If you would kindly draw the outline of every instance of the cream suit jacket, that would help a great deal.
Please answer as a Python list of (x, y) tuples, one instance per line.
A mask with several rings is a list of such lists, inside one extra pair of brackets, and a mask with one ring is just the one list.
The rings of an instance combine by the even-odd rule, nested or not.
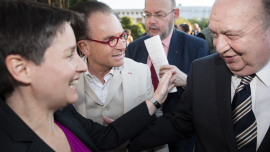
[[(100, 113), (100, 110), (104, 112), (116, 94), (121, 84), (122, 84), (122, 90), (124, 102), (123, 107), (119, 107), (115, 106), (112, 108), (123, 108), (118, 110), (123, 110), (123, 114), (127, 112), (138, 105), (146, 100), (151, 98), (154, 92), (151, 77), (150, 68), (145, 64), (139, 63), (127, 58), (124, 58), (124, 64), (120, 67), (114, 68), (113, 77), (112, 76), (113, 81), (111, 80), (108, 93), (106, 98), (105, 103), (101, 102), (95, 94), (91, 88), (86, 77), (85, 73), (81, 73), (79, 81), (77, 85), (78, 101), (73, 105), (76, 109), (82, 116), (86, 117), (88, 115), (85, 113), (92, 114), (96, 114)], [(169, 152), (167, 144), (159, 147), (153, 148), (155, 152)], [(94, 102), (99, 105), (95, 108), (91, 108), (91, 110), (86, 108), (86, 102)], [(156, 113), (157, 116), (161, 116), (163, 113), (159, 110), (157, 110)], [(102, 117), (102, 114), (98, 120), (92, 120), (101, 123)], [(83, 60), (86, 64), (86, 57), (82, 57)], [(106, 110), (108, 116), (108, 111), (110, 114), (110, 110)]]
[[(115, 68), (113, 73), (113, 77), (111, 81), (108, 93), (104, 104), (97, 97), (91, 88), (86, 77), (85, 73), (81, 73), (79, 81), (77, 85), (78, 101), (74, 105), (77, 110), (82, 116), (86, 117), (86, 113), (92, 111), (87, 111), (85, 104), (87, 102), (94, 102), (99, 105), (103, 105), (103, 110), (107, 107), (113, 98), (122, 82), (123, 87), (124, 109), (124, 113), (125, 113), (144, 101), (152, 97), (154, 91), (151, 79), (151, 75), (150, 70), (148, 66), (144, 64), (138, 63), (128, 58), (124, 58), (124, 65)], [(85, 61), (86, 59), (85, 57), (81, 58)]]

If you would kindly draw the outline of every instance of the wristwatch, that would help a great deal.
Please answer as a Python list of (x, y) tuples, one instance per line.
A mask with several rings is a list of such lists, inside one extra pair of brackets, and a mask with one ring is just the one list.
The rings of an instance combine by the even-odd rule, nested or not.
[(154, 105), (158, 110), (161, 106), (159, 102), (155, 99), (152, 97), (150, 100)]

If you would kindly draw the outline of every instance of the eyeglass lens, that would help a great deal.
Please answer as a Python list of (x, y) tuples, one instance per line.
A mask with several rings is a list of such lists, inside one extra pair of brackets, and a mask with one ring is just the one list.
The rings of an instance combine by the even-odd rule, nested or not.
[(123, 43), (124, 42), (126, 41), (128, 36), (127, 33), (123, 33), (118, 39), (117, 37), (113, 37), (110, 41), (110, 44), (112, 47), (117, 45), (118, 41), (119, 38)]
[(160, 19), (164, 17), (166, 15), (162, 14), (153, 14), (153, 15), (149, 13), (147, 13), (142, 15), (144, 16), (142, 17), (147, 18), (151, 18), (153, 16)]

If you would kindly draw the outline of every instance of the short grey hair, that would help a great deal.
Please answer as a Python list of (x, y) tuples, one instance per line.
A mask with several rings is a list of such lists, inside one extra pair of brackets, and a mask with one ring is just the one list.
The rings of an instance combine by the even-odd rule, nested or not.
[(262, 0), (262, 5), (263, 9), (261, 9), (262, 11), (260, 13), (262, 21), (262, 28), (265, 30), (267, 30), (270, 24), (270, 0)]
[(171, 0), (173, 10), (174, 9), (176, 8), (176, 1), (175, 0)]

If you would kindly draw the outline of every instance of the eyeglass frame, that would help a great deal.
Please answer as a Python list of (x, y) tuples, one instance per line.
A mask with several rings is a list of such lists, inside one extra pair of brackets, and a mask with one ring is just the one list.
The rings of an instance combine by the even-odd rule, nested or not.
[[(115, 47), (118, 43), (119, 39), (123, 40), (120, 38), (125, 34), (127, 34), (127, 39), (123, 42), (126, 42), (128, 38), (129, 34), (124, 32), (125, 33), (123, 33), (118, 37), (114, 37), (116, 36), (111, 37), (107, 42), (101, 41), (90, 39), (86, 39), (84, 40), (88, 40), (100, 43), (107, 44), (111, 47)], [(117, 40), (116, 44), (113, 46), (110, 44), (110, 41), (114, 38), (118, 39)]]
[[(162, 16), (164, 18), (176, 10), (177, 9), (171, 9), (173, 10), (168, 13), (169, 14), (163, 15), (159, 16), (161, 17)], [(158, 18), (157, 15), (157, 14), (152, 15), (150, 12), (149, 14), (151, 14), (151, 16), (149, 16), (149, 18), (153, 16), (156, 18)], [(143, 18), (146, 19), (146, 15), (143, 15), (147, 13), (143, 13), (142, 14)], [(143, 11), (144, 12), (144, 8)]]

